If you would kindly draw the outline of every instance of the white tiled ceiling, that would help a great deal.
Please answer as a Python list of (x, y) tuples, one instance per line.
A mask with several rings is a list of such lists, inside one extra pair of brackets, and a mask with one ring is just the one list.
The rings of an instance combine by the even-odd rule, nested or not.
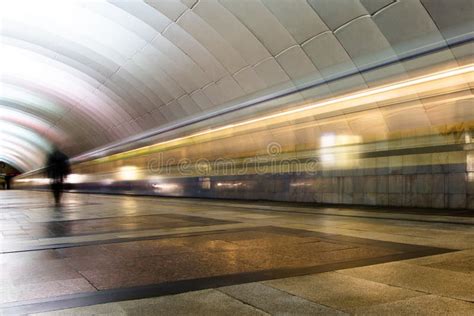
[[(21, 0), (2, 2), (2, 61), (11, 65), (2, 75), (0, 97), (4, 108), (13, 108), (24, 114), (24, 128), (30, 130), (39, 138), (57, 142), (49, 136), (54, 129), (65, 135), (60, 144), (70, 154), (75, 154), (224, 105), (228, 102), (276, 87), (298, 86), (302, 80), (331, 79), (340, 74), (356, 72), (351, 78), (331, 83), (318, 90), (338, 93), (345, 90), (367, 87), (393, 76), (401, 78), (422, 67), (441, 61), (465, 63), (467, 57), (472, 57), (472, 43), (426, 57), (418, 62), (410, 61), (399, 62), (381, 71), (357, 74), (366, 67), (389, 60), (394, 60), (430, 46), (447, 46), (447, 42), (474, 33), (474, 10), (472, 0), (180, 0), (129, 0), (66, 1), (48, 0), (37, 2)], [(421, 102), (411, 108), (415, 124), (438, 124), (450, 108), (439, 106), (424, 108)], [(399, 113), (394, 109), (385, 109), (373, 115), (385, 118), (386, 127), (377, 126), (378, 130), (400, 128)], [(458, 101), (453, 113), (446, 115), (454, 120), (471, 115), (464, 102)], [(365, 120), (359, 119), (343, 124), (344, 128), (364, 129)], [(49, 128), (39, 128), (27, 120), (32, 116), (42, 120)], [(3, 88), (9, 86), (16, 92), (8, 95)], [(30, 162), (27, 168), (37, 167), (37, 162)], [(25, 51), (35, 58), (25, 60)]]

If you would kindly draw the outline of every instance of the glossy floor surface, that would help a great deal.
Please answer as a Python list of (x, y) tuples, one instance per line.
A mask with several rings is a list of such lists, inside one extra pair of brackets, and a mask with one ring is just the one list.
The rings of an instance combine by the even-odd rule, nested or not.
[(62, 205), (56, 208), (47, 192), (13, 191), (0, 191), (1, 255), (0, 309), (3, 314), (91, 315), (96, 314), (124, 315), (189, 314), (279, 314), (310, 315), (369, 314), (474, 315), (474, 218), (469, 211), (439, 211), (415, 209), (393, 210), (369, 208), (343, 208), (264, 202), (249, 202), (76, 194), (65, 194)]

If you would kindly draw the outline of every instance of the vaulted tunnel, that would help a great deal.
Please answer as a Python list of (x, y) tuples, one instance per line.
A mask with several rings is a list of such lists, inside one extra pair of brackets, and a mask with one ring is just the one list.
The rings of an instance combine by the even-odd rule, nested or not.
[[(284, 190), (283, 199), (334, 203), (389, 204), (390, 194), (412, 194), (412, 186), (440, 175), (432, 170), (445, 167), (454, 171), (442, 175), (445, 182), (463, 180), (464, 190), (443, 190), (443, 206), (469, 206), (470, 148), (474, 115), (472, 96), (473, 5), (471, 1), (349, 1), (343, 6), (330, 0), (190, 1), (2, 1), (1, 84), (0, 103), (1, 137), (0, 158), (24, 172), (40, 169), (53, 144), (61, 148), (77, 162), (77, 179), (124, 181), (109, 175), (122, 165), (138, 169), (137, 179), (146, 180), (147, 192), (166, 194), (152, 189), (158, 176), (176, 179), (179, 171), (158, 175), (150, 171), (150, 161), (155, 164), (158, 153), (178, 161), (185, 159), (192, 161), (268, 156), (268, 147), (276, 143), (278, 152), (287, 157), (313, 157), (318, 165), (316, 173), (325, 173), (323, 177), (309, 176), (300, 182), (290, 167), (286, 172), (281, 188), (255, 195), (245, 193), (264, 181), (252, 179), (256, 171), (243, 171), (247, 180), (233, 179), (237, 174), (196, 173), (196, 165), (187, 178), (209, 177), (215, 192), (203, 193), (194, 185), (168, 180), (168, 188), (180, 187), (174, 194), (236, 198), (243, 197), (273, 199)], [(425, 205), (436, 193), (420, 188), (408, 202), (395, 202), (404, 205)], [(136, 160), (123, 160), (104, 167), (108, 175), (99, 176), (102, 170), (86, 167), (98, 158), (120, 161), (120, 153)], [(377, 193), (373, 187), (379, 181), (392, 183), (393, 190)], [(306, 190), (297, 197), (290, 193), (293, 184), (320, 189)], [(358, 181), (374, 196), (360, 196), (354, 190)], [(235, 183), (247, 183), (248, 189), (238, 189)], [(222, 191), (227, 184), (233, 189), (225, 192), (217, 190), (219, 182)], [(343, 191), (345, 182), (351, 188), (346, 197)], [(136, 153), (141, 147), (147, 155), (138, 157)], [(325, 183), (313, 183), (325, 177)], [(276, 172), (264, 170), (266, 176)], [(400, 192), (398, 182), (404, 183)], [(376, 179), (383, 174), (387, 179)]]

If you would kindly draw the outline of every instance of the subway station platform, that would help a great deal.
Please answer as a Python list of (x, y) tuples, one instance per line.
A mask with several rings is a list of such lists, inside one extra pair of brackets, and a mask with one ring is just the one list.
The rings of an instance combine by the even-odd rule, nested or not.
[(50, 193), (34, 191), (0, 191), (1, 251), (1, 310), (4, 315), (39, 314), (52, 315), (156, 315), (161, 313), (205, 315), (224, 314), (247, 315), (284, 314), (288, 315), (401, 314), (434, 315), (474, 315), (474, 217), (472, 211), (441, 211), (417, 209), (346, 208), (284, 203), (78, 194), (66, 193), (61, 206), (55, 207)]

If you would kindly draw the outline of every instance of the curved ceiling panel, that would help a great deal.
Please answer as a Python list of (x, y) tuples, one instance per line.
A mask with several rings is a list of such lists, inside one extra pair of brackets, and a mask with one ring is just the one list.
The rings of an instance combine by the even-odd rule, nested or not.
[(46, 121), (28, 113), (22, 111), (10, 109), (5, 107), (0, 104), (0, 121), (8, 122), (17, 125), (22, 126), (29, 129), (34, 131), (42, 136), (51, 140), (56, 143), (66, 142), (69, 140), (67, 135), (63, 134), (60, 130), (55, 127), (52, 122)]
[[(467, 18), (474, 14), (472, 0), (459, 0), (451, 6), (443, 6), (443, 15), (433, 1), (355, 1), (349, 6), (341, 6), (337, 1), (321, 0), (257, 0), (247, 1), (211, 0), (93, 0), (16, 0), (0, 2), (1, 33), (0, 54), (0, 105), (1, 137), (0, 158), (24, 170), (41, 166), (44, 154), (53, 142), (73, 155), (223, 106), (227, 103), (282, 86), (297, 87), (303, 80), (328, 79), (349, 71), (361, 71), (368, 65), (390, 60), (396, 63), (389, 70), (358, 75), (342, 83), (324, 85), (325, 90), (335, 93), (345, 89), (371, 86), (376, 81), (392, 75), (408, 76), (421, 65), (397, 60), (427, 47), (444, 47), (455, 38), (472, 36), (471, 19), (456, 19), (456, 12), (462, 12)], [(467, 49), (447, 50), (424, 63), (465, 60)], [(355, 38), (361, 31), (365, 36)]]
[[(32, 169), (37, 168), (44, 163), (45, 154), (51, 150), (51, 144), (49, 140), (36, 131), (25, 127), (19, 124), (4, 120), (0, 117), (0, 156), (8, 158), (10, 163), (22, 171), (26, 171)], [(2, 114), (7, 112), (2, 111)]]

